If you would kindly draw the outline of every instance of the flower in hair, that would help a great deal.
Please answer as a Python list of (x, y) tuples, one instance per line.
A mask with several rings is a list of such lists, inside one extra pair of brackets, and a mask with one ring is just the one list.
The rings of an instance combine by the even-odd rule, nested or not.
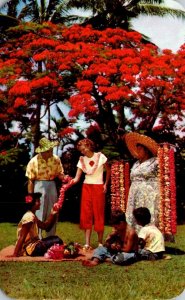
[(27, 203), (31, 203), (33, 200), (32, 196), (29, 195), (25, 197), (25, 202)]

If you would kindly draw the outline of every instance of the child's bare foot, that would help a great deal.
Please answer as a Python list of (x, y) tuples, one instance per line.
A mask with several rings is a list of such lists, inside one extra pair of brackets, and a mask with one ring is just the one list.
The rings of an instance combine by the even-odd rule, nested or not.
[(97, 264), (98, 266), (98, 262), (94, 260), (84, 260), (82, 263), (83, 266), (92, 267), (96, 266)]
[(86, 252), (90, 252), (92, 249), (92, 247), (88, 245), (84, 245), (83, 247), (83, 251)]

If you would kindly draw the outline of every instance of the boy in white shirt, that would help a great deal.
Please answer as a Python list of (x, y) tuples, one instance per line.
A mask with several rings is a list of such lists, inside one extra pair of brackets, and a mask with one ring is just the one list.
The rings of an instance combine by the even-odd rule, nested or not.
[(153, 260), (162, 259), (165, 251), (165, 246), (163, 234), (161, 232), (155, 225), (150, 223), (151, 217), (151, 215), (149, 209), (145, 207), (140, 207), (136, 209), (134, 209), (133, 214), (136, 221), (138, 225), (141, 225), (142, 227), (138, 234), (139, 242), (138, 259), (145, 260)]

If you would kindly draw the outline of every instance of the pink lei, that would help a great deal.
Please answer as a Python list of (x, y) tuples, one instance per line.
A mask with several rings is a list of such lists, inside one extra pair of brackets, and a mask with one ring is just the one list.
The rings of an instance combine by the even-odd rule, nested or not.
[(82, 167), (82, 171), (88, 175), (90, 175), (94, 174), (94, 173), (98, 167), (100, 157), (101, 153), (102, 152), (97, 152), (99, 153), (95, 153), (95, 160), (90, 161), (89, 164), (92, 167), (91, 170), (87, 170), (87, 169), (84, 162), (84, 157), (82, 156), (81, 155), (80, 160)]

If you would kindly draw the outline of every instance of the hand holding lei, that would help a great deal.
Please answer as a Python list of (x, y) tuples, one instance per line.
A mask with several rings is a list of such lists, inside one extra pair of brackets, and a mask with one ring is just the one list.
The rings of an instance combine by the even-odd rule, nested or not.
[(63, 204), (66, 190), (73, 185), (72, 181), (72, 177), (71, 177), (68, 175), (67, 175), (63, 178), (62, 182), (66, 183), (61, 187), (59, 196), (58, 201), (54, 204), (53, 208), (54, 210), (58, 210), (61, 209)]

